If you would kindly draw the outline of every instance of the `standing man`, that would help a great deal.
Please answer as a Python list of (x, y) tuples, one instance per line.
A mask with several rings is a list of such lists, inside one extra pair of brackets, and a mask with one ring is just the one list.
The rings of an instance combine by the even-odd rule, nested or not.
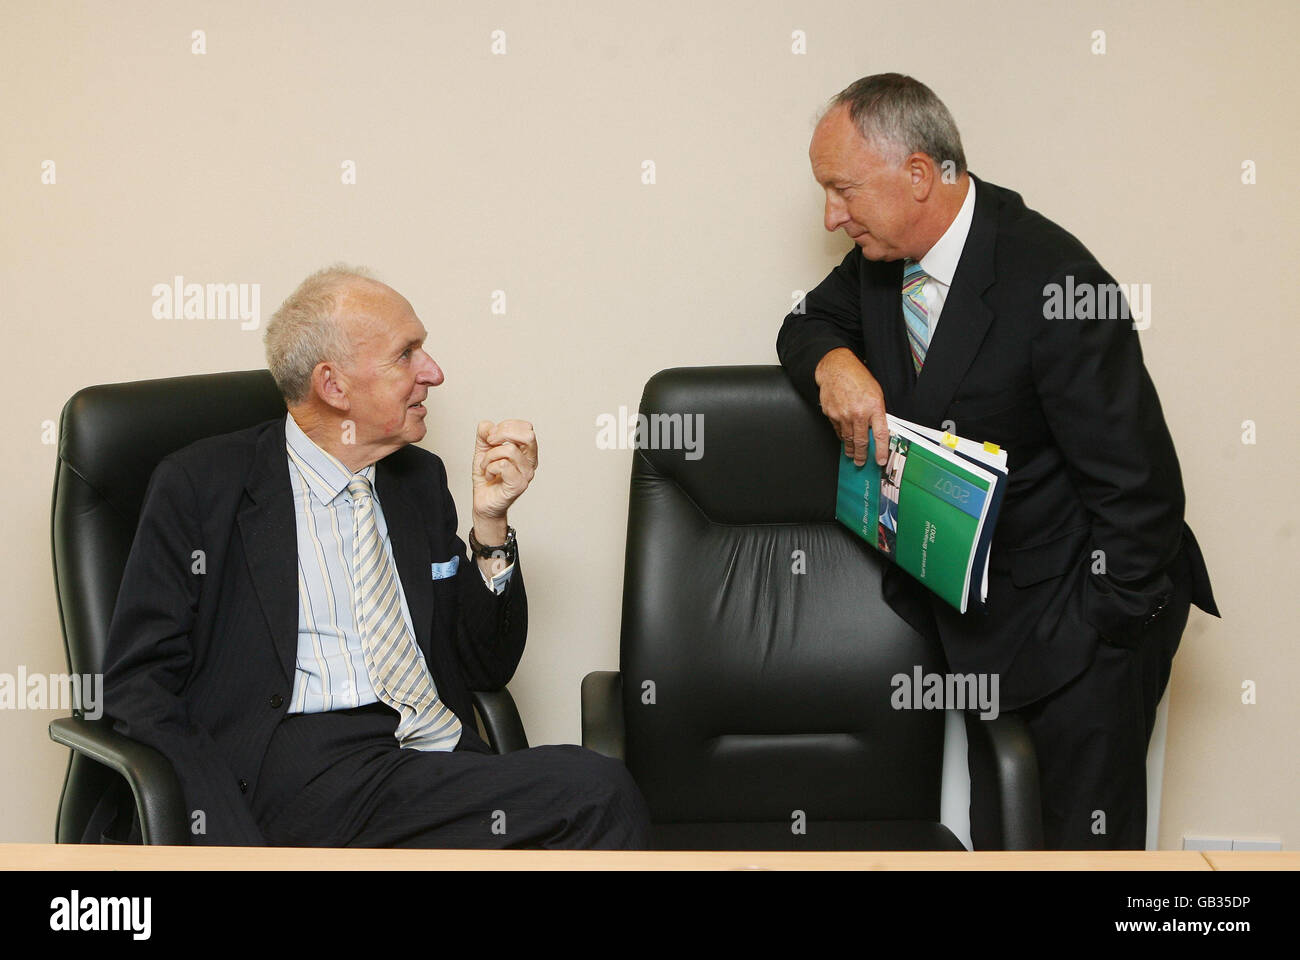
[(426, 399), (444, 375), (424, 346), (427, 332), (406, 298), (360, 271), (332, 267), (308, 277), (277, 311), (266, 330), (267, 363), (289, 409), (286, 415), (235, 433), (204, 439), (164, 458), (152, 476), (110, 627), (105, 678), (106, 710), (122, 733), (160, 750), (178, 771), (196, 843), (244, 845), (467, 847), (646, 847), (646, 804), (623, 764), (576, 745), (550, 745), (496, 756), (477, 735), (470, 690), (500, 690), (523, 655), (528, 607), (508, 510), (529, 485), (539, 462), (533, 427), (523, 420), (478, 423), (472, 468), (473, 496), (467, 556), (441, 458), (414, 445), (425, 436)]
[[(901, 74), (861, 78), (836, 96), (817, 126), (809, 150), (813, 174), (826, 193), (825, 228), (845, 231), (856, 246), (783, 322), (777, 341), (779, 357), (797, 390), (823, 410), (855, 463), (886, 462), (888, 435), (885, 412), (1007, 449), (1009, 481), (991, 546), (988, 607), (961, 615), (891, 564), (884, 570), (883, 593), (893, 608), (918, 630), (940, 639), (953, 672), (1000, 674), (1001, 711), (1020, 714), (1037, 749), (1045, 844), (1050, 849), (1142, 849), (1146, 830), (1145, 750), (1191, 603), (1217, 616), (1203, 557), (1183, 518), (1184, 496), (1177, 457), (1122, 294), (1088, 250), (1072, 235), (1024, 205), (1019, 195), (968, 174), (958, 130), (948, 110), (926, 85)], [(988, 848), (997, 823), (993, 788), (971, 764), (971, 838), (976, 849)]]

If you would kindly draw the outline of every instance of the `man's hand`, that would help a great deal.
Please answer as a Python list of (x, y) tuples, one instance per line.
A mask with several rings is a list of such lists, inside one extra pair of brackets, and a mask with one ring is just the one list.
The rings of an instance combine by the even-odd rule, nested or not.
[(473, 495), (473, 518), (475, 535), (483, 544), (497, 544), (504, 541), (507, 527), (506, 515), (510, 506), (526, 490), (535, 474), (538, 462), (537, 443), (532, 424), (521, 420), (506, 420), (496, 424), (486, 420), (478, 423), (472, 469)]
[(879, 383), (849, 349), (841, 347), (830, 351), (822, 358), (815, 370), (815, 379), (820, 389), (820, 406), (843, 442), (845, 455), (852, 457), (856, 465), (861, 466), (866, 463), (868, 428), (872, 431), (875, 443), (875, 453), (877, 464), (883, 466), (887, 461), (889, 435), (883, 393)]

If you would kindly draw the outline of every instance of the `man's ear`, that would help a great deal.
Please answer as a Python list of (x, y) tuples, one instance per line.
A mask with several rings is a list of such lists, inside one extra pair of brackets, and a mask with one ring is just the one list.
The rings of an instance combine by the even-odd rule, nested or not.
[(922, 203), (928, 198), (934, 187), (937, 172), (933, 160), (927, 155), (916, 151), (907, 158), (907, 165), (909, 178), (914, 199)]
[(350, 410), (350, 397), (346, 377), (336, 364), (323, 360), (315, 366), (312, 375), (313, 391), (326, 403), (337, 410), (344, 411)]

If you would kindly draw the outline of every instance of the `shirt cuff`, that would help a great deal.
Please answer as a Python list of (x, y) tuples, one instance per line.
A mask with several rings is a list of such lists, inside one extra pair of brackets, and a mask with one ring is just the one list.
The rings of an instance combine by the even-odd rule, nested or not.
[(514, 569), (514, 564), (512, 563), (494, 576), (490, 577), (484, 573), (480, 566), (479, 571), (481, 576), (486, 587), (491, 590), (497, 595), (502, 594), (508, 585)]

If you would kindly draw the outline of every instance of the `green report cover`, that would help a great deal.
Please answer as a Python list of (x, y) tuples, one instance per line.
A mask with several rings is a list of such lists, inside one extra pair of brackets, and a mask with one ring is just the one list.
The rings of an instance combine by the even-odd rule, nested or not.
[(990, 445), (978, 445), (889, 416), (889, 455), (884, 468), (874, 463), (873, 437), (867, 441), (873, 458), (860, 468), (846, 455), (840, 456), (836, 519), (963, 614), (971, 597), (982, 604), (987, 594), (987, 555), (1005, 476), (1005, 453)]

